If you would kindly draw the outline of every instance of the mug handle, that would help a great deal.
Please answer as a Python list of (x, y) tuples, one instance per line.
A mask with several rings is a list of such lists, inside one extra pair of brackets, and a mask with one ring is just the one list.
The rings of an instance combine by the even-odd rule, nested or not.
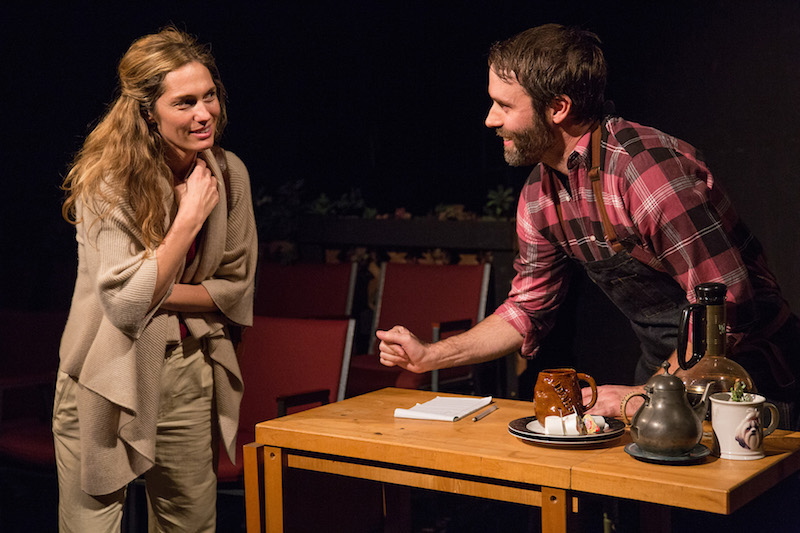
[(582, 407), (584, 410), (588, 410), (594, 406), (598, 398), (597, 386), (595, 380), (590, 375), (582, 373), (577, 373), (578, 381), (583, 381), (589, 384), (592, 391), (592, 398), (589, 404)]
[[(779, 422), (779, 412), (777, 408), (773, 403), (765, 402), (763, 406), (766, 409), (770, 411), (770, 424), (763, 428), (763, 435), (766, 436), (772, 433), (776, 429)], [(763, 410), (761, 414), (762, 418), (762, 426), (763, 424)]]

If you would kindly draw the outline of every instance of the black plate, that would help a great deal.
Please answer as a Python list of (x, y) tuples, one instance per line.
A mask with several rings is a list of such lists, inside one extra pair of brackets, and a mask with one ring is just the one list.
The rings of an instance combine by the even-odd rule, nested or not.
[(605, 417), (606, 426), (603, 432), (585, 435), (547, 435), (535, 416), (516, 419), (510, 422), (508, 428), (509, 433), (521, 439), (541, 444), (556, 445), (583, 445), (609, 441), (619, 437), (624, 433), (625, 427), (624, 423), (613, 418)]
[(694, 464), (703, 461), (705, 457), (710, 454), (709, 448), (702, 444), (697, 444), (693, 449), (686, 453), (678, 456), (666, 456), (653, 453), (642, 450), (636, 443), (630, 443), (623, 449), (631, 456), (641, 461), (659, 464), (668, 464), (677, 465)]

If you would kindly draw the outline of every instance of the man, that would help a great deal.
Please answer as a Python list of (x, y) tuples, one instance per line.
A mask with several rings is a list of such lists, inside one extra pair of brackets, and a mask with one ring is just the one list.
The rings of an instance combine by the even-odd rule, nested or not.
[[(606, 65), (595, 34), (552, 24), (531, 29), (492, 47), (489, 57), (489, 94), (493, 102), (485, 123), (503, 139), (505, 158), (510, 165), (536, 165), (522, 190), (516, 218), (520, 252), (515, 262), (516, 276), (507, 300), (490, 316), (469, 331), (433, 344), (423, 343), (402, 326), (379, 332), (381, 363), (417, 372), (482, 362), (519, 350), (524, 357), (535, 357), (541, 340), (549, 331), (569, 285), (569, 262), (577, 262), (628, 318), (641, 343), (642, 352), (636, 371), (636, 383), (644, 383), (666, 358), (671, 360), (673, 371), (678, 368), (674, 353), (680, 310), (695, 299), (694, 288), (702, 282), (723, 282), (727, 287), (728, 324), (734, 352), (756, 382), (760, 392), (782, 406), (782, 427), (797, 428), (795, 375), (800, 369), (800, 321), (787, 308), (773, 274), (768, 270), (759, 244), (740, 220), (695, 148), (657, 130), (603, 114)], [(641, 387), (603, 385), (592, 413), (619, 417), (622, 397)], [(639, 404), (628, 403), (631, 414)], [(600, 179), (593, 189), (592, 175)]]

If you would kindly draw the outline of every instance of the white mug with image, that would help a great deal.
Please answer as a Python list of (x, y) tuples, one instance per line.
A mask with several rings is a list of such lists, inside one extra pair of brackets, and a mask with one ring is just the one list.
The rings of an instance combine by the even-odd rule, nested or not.
[[(745, 394), (744, 401), (732, 401), (730, 392), (721, 392), (711, 395), (711, 419), (714, 436), (714, 453), (723, 459), (744, 460), (750, 460), (759, 459), (765, 456), (763, 444), (764, 438), (775, 430), (779, 421), (779, 414), (775, 405), (766, 401), (764, 397), (757, 394)], [(764, 420), (765, 410), (770, 412), (769, 424), (765, 425)]]

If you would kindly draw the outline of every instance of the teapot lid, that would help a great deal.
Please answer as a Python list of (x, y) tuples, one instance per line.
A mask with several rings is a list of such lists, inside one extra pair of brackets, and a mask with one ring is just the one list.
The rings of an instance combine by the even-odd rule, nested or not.
[(647, 385), (655, 391), (685, 391), (685, 387), (683, 381), (673, 374), (669, 374), (670, 363), (668, 361), (664, 361), (661, 366), (664, 369), (664, 373), (659, 375), (655, 375), (649, 380)]

